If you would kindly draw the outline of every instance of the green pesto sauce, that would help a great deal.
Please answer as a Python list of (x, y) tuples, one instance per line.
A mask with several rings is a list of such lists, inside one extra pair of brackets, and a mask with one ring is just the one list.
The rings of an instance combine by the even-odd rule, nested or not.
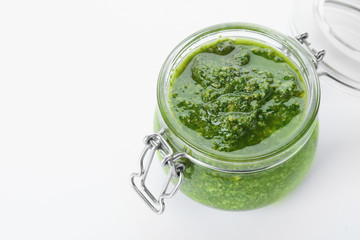
[(311, 135), (306, 143), (291, 157), (283, 163), (269, 169), (251, 173), (229, 173), (217, 171), (195, 164), (186, 158), (181, 161), (185, 166), (184, 174), (185, 178), (181, 188), (182, 192), (197, 202), (213, 207), (226, 210), (247, 210), (259, 208), (273, 203), (283, 198), (298, 186), (306, 176), (310, 169), (316, 152), (318, 137), (318, 122), (316, 121)]
[(220, 39), (197, 48), (185, 57), (172, 74), (169, 95), (169, 100), (171, 112), (194, 142), (199, 142), (206, 148), (218, 151), (240, 153), (249, 153), (262, 151), (283, 142), (302, 121), (306, 104), (306, 95), (305, 86), (298, 69), (285, 56), (274, 49), (261, 43), (243, 39)]
[[(178, 122), (178, 130), (185, 134), (187, 139), (199, 144), (201, 148), (217, 152), (220, 157), (219, 166), (221, 167), (221, 155), (232, 154), (240, 159), (248, 154), (258, 154), (275, 148), (287, 141), (291, 134), (300, 124), (303, 119), (306, 105), (306, 94), (305, 85), (298, 69), (285, 56), (264, 44), (243, 39), (220, 39), (194, 50), (186, 56), (174, 71), (172, 75), (168, 98), (171, 111), (173, 116)], [(228, 210), (244, 210), (258, 208), (274, 202), (285, 196), (299, 184), (307, 174), (315, 155), (318, 137), (318, 124), (316, 120), (312, 125), (308, 138), (304, 144), (287, 151), (295, 153), (284, 162), (271, 168), (255, 172), (240, 172), (230, 173), (213, 170), (195, 163), (186, 158), (178, 160), (185, 165), (184, 178), (181, 191), (191, 198), (205, 205)], [(173, 132), (167, 131), (164, 136), (175, 152), (184, 152), (204, 162), (208, 161), (205, 156), (200, 158), (189, 150), (187, 146), (173, 140)], [(159, 115), (155, 114), (154, 130), (158, 132), (161, 128)], [(278, 155), (277, 160), (282, 161), (285, 155)]]
[[(248, 173), (230, 173), (213, 170), (195, 163), (184, 157), (178, 162), (184, 164), (185, 168), (184, 173), (184, 180), (181, 187), (181, 191), (189, 197), (198, 202), (208, 206), (226, 210), (247, 210), (259, 208), (275, 202), (283, 198), (298, 186), (306, 176), (312, 164), (316, 152), (319, 128), (317, 121), (315, 121), (313, 127), (310, 131), (310, 136), (306, 143), (299, 148), (293, 149), (296, 153), (284, 162), (274, 167), (260, 171)], [(167, 132), (165, 137), (175, 152), (186, 152), (191, 155), (183, 145), (179, 145), (172, 141), (171, 133)], [(158, 114), (156, 112), (154, 122), (154, 130), (158, 132), (161, 128)], [(173, 179), (175, 185), (179, 179)], [(165, 168), (167, 173), (169, 168)], [(162, 159), (161, 154), (158, 158)]]

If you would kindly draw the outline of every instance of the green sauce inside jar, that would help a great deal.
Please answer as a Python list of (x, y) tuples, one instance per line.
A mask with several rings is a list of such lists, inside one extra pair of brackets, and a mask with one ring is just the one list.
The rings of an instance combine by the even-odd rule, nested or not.
[[(309, 170), (315, 155), (318, 136), (318, 122), (314, 118), (306, 133), (290, 147), (283, 147), (285, 143), (293, 141), (294, 134), (305, 120), (308, 104), (308, 91), (301, 72), (294, 63), (282, 53), (266, 44), (247, 38), (239, 38), (231, 37), (214, 40), (197, 47), (184, 56), (175, 66), (172, 71), (167, 92), (167, 104), (170, 112), (165, 118), (173, 118), (172, 127), (183, 136), (180, 138), (170, 130), (165, 132), (164, 136), (175, 152), (184, 152), (193, 158), (183, 158), (179, 161), (185, 165), (184, 178), (181, 191), (191, 198), (205, 205), (227, 210), (245, 210), (258, 208), (272, 203), (284, 197), (302, 181)], [(159, 131), (164, 126), (164, 111), (160, 110), (155, 116), (154, 131)], [(267, 154), (279, 150), (279, 154), (272, 155), (267, 158)], [(260, 156), (258, 160), (248, 160), (253, 156)], [(244, 164), (244, 168), (239, 170), (237, 163)]]
[[(223, 39), (204, 45), (187, 56), (175, 70), (172, 76), (169, 100), (172, 113), (179, 123), (196, 141), (200, 141), (204, 146), (219, 151), (229, 152), (238, 151), (237, 154), (256, 152), (266, 149), (287, 137), (293, 129), (297, 127), (303, 118), (306, 101), (305, 85), (298, 70), (286, 57), (268, 46), (252, 41), (241, 39)], [(267, 140), (274, 134), (272, 138)]]

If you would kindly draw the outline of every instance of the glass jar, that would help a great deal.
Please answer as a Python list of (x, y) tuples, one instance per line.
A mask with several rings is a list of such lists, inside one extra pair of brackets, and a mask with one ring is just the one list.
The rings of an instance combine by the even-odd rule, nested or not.
[[(226, 210), (246, 210), (262, 207), (281, 199), (294, 189), (304, 178), (308, 172), (313, 161), (316, 150), (318, 137), (318, 122), (317, 117), (320, 100), (320, 91), (317, 66), (324, 56), (324, 51), (317, 51), (308, 47), (307, 34), (302, 34), (295, 38), (284, 35), (274, 30), (261, 26), (245, 23), (228, 23), (210, 27), (199, 31), (183, 40), (170, 54), (163, 65), (159, 75), (157, 89), (157, 97), (158, 103), (154, 121), (154, 129), (156, 133), (145, 137), (146, 146), (140, 158), (140, 173), (132, 174), (131, 181), (134, 188), (155, 212), (160, 213), (164, 211), (164, 200), (173, 196), (179, 189), (185, 194), (196, 201), (209, 206)], [(276, 147), (251, 154), (233, 154), (226, 152), (210, 151), (194, 140), (181, 128), (170, 111), (168, 100), (170, 81), (172, 72), (185, 57), (194, 49), (206, 43), (211, 42), (220, 38), (238, 38), (254, 40), (265, 44), (286, 55), (300, 71), (306, 86), (306, 92), (307, 104), (303, 120), (299, 126), (285, 141), (279, 142)], [(155, 151), (159, 151), (161, 163), (168, 175), (165, 185), (159, 197), (155, 197), (146, 186), (145, 182)], [(142, 181), (138, 184), (134, 180), (138, 178)], [(173, 182), (174, 186), (170, 191), (170, 182)]]
[(344, 93), (353, 95), (360, 96), (360, 33), (360, 1), (356, 0), (294, 0), (294, 7), (291, 22), (291, 32), (295, 35), (304, 31), (308, 32), (311, 37), (311, 42), (316, 45), (321, 44), (322, 47), (326, 49), (326, 57), (319, 67), (318, 71), (324, 82), (336, 88)]

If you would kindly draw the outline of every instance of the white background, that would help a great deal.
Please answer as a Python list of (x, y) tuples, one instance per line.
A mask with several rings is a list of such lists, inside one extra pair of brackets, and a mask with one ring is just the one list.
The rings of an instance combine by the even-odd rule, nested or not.
[[(21, 239), (169, 239), (360, 239), (360, 106), (360, 98), (349, 96), (322, 83), (321, 130), (317, 158), (308, 176), (301, 186), (279, 203), (257, 210), (241, 212), (220, 211), (200, 205), (180, 193), (168, 201), (165, 213), (159, 216), (150, 211), (130, 187), (129, 175), (138, 169), (138, 157), (143, 147), (142, 142), (144, 135), (152, 132), (152, 120), (156, 102), (156, 83), (159, 70), (167, 55), (177, 43), (190, 34), (204, 27), (222, 22), (245, 21), (261, 24), (288, 33), (292, 2), (287, 0), (258, 0), (244, 1), (238, 0), (204, 1), (172, 0), (131, 1), (100, 0), (24, 1), (0, 1), (0, 240)], [(151, 182), (161, 186), (163, 178), (160, 166), (156, 164)]]

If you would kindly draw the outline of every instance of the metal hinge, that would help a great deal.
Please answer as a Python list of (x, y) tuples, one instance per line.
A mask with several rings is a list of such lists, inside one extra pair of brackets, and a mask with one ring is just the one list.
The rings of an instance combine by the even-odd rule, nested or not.
[(325, 49), (318, 51), (315, 49), (310, 47), (311, 43), (308, 40), (309, 34), (305, 32), (297, 36), (295, 36), (296, 40), (298, 40), (300, 43), (305, 45), (307, 50), (312, 56), (314, 60), (314, 63), (317, 69), (319, 62), (321, 62), (322, 61), (326, 53)]
[[(160, 214), (164, 211), (165, 207), (164, 200), (170, 198), (175, 195), (180, 188), (184, 179), (184, 174), (185, 166), (182, 164), (175, 161), (181, 158), (187, 157), (186, 153), (179, 153), (174, 155), (173, 150), (163, 137), (162, 134), (164, 131), (163, 129), (158, 133), (152, 134), (145, 137), (144, 142), (146, 146), (145, 147), (140, 157), (140, 173), (133, 173), (131, 176), (131, 183), (133, 188), (139, 195), (148, 205), (152, 210), (158, 214)], [(150, 167), (156, 151), (158, 151), (162, 154), (163, 158), (160, 164), (164, 167), (169, 165), (169, 172), (166, 180), (159, 196), (155, 197), (149, 190), (145, 183)], [(168, 191), (169, 185), (173, 178), (179, 178), (175, 186), (172, 190)], [(135, 182), (135, 178), (140, 178), (140, 187)], [(144, 168), (144, 162), (146, 163)]]

